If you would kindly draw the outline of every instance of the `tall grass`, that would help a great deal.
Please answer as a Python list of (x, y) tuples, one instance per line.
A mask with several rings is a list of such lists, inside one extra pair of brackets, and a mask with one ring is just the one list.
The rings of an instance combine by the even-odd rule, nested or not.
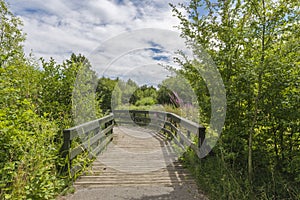
[[(192, 150), (187, 150), (180, 159), (194, 176), (200, 189), (212, 200), (226, 199), (231, 200), (239, 199), (240, 200), (256, 199), (265, 200), (295, 200), (300, 199), (300, 189), (295, 185), (291, 185), (282, 174), (278, 173), (275, 174), (271, 171), (264, 173), (257, 172), (256, 177), (258, 181), (254, 182), (254, 196), (250, 196), (250, 189), (247, 177), (247, 171), (246, 167), (240, 170), (234, 169), (224, 159), (221, 151), (215, 150), (214, 155), (210, 155), (200, 160)], [(220, 147), (216, 146), (217, 150)]]

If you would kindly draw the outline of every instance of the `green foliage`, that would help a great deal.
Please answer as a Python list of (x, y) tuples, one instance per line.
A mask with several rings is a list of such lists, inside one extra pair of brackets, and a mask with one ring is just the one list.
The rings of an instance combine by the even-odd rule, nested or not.
[(130, 79), (126, 82), (118, 79), (114, 80), (107, 78), (103, 77), (99, 79), (97, 89), (96, 88), (98, 98), (100, 101), (100, 107), (105, 111), (109, 111), (113, 108), (118, 109), (125, 106), (149, 106), (153, 105), (157, 103), (157, 93), (156, 89), (152, 86), (149, 87), (146, 85), (139, 87), (135, 82)]
[(243, 174), (239, 174), (232, 170), (230, 168), (218, 155), (213, 157), (209, 157), (199, 160), (197, 156), (194, 152), (190, 150), (185, 153), (182, 159), (184, 163), (184, 165), (190, 169), (195, 177), (199, 185), (201, 185), (201, 189), (208, 195), (210, 199), (226, 199), (230, 200), (241, 199), (249, 199), (248, 194), (244, 192), (247, 191), (247, 186), (242, 186), (245, 185), (245, 179)]
[(120, 80), (119, 80), (118, 84), (120, 89), (122, 93), (121, 98), (121, 103), (124, 104), (128, 104), (130, 99), (132, 95), (138, 87), (137, 82), (136, 84), (133, 80), (129, 79), (128, 78), (127, 82)]
[[(45, 62), (42, 58), (42, 65), (43, 69), (40, 81), (41, 90), (40, 99), (40, 113), (47, 113), (48, 118), (56, 121), (61, 129), (72, 126), (75, 124), (82, 123), (95, 118), (99, 115), (100, 109), (96, 100), (95, 93), (97, 80), (95, 74), (92, 70), (88, 60), (84, 56), (72, 54), (70, 58), (61, 64), (57, 64), (52, 58), (49, 62)], [(73, 119), (77, 119), (76, 123)]]
[[(157, 93), (156, 88), (155, 88), (152, 86), (143, 85), (135, 90), (131, 96), (129, 100), (129, 103), (135, 105), (137, 105), (137, 102), (143, 99), (144, 98), (148, 98), (149, 101), (150, 100), (149, 98), (153, 99), (154, 103), (156, 103), (157, 95)], [(144, 101), (145, 104), (147, 100), (147, 99), (142, 101)], [(139, 102), (139, 104), (143, 103), (144, 102)]]
[[(95, 72), (91, 68), (89, 61), (83, 56), (79, 55), (80, 56), (71, 55), (71, 65), (74, 66), (74, 65), (78, 67), (78, 70), (76, 76), (76, 80), (73, 81), (72, 85), (69, 86), (72, 91), (72, 104), (70, 103), (67, 105), (72, 105), (72, 112), (74, 120), (75, 125), (77, 125), (93, 120), (102, 116), (101, 110), (99, 105), (99, 101), (97, 99), (96, 91), (97, 83), (98, 79)], [(73, 75), (69, 76), (65, 74), (65, 77), (73, 77)]]
[(34, 199), (39, 198), (52, 200), (64, 183), (58, 178), (56, 170), (57, 150), (57, 146), (53, 141), (58, 131), (57, 126), (53, 123), (49, 121), (43, 116), (37, 114), (37, 108), (34, 104), (38, 92), (34, 88), (38, 82), (39, 72), (32, 67), (18, 61), (15, 65), (9, 65), (4, 68), (0, 68), (1, 71), (0, 76), (0, 132), (0, 178), (0, 199)]
[(159, 89), (157, 93), (158, 93), (157, 100), (159, 104), (166, 104), (171, 105), (172, 103), (170, 99), (170, 94), (173, 92), (165, 86), (163, 85), (159, 85)]
[[(299, 166), (295, 160), (299, 160), (299, 118), (299, 91), (300, 76), (299, 59), (299, 1), (239, 1), (233, 0), (212, 2), (201, 0), (196, 1), (190, 1), (188, 5), (181, 5), (187, 12), (187, 16), (181, 13), (177, 7), (172, 5), (173, 11), (181, 22), (179, 27), (190, 48), (194, 50), (195, 56), (201, 58), (197, 45), (201, 45), (208, 53), (217, 65), (226, 88), (227, 96), (227, 110), (225, 126), (221, 139), (223, 143), (219, 145), (223, 149), (224, 157), (223, 164), (235, 174), (242, 174), (247, 181), (237, 183), (246, 190), (239, 190), (237, 186), (232, 188), (236, 194), (242, 192), (244, 197), (251, 198), (280, 199), (295, 199), (300, 196), (295, 195), (300, 187), (297, 168)], [(180, 72), (191, 84), (197, 93), (200, 110), (206, 122), (210, 119), (209, 96), (203, 80), (194, 66), (194, 61), (184, 60), (179, 62), (183, 67)], [(221, 194), (219, 198), (229, 198)], [(244, 198), (239, 195), (231, 198)], [(205, 9), (204, 14), (198, 11)], [(222, 157), (218, 151), (216, 156)], [(200, 167), (205, 165), (199, 162)]]
[[(42, 58), (42, 70), (37, 67), (34, 61), (30, 58), (25, 58), (21, 44), (24, 40), (24, 36), (20, 29), (21, 22), (18, 18), (14, 17), (8, 9), (5, 3), (1, 0), (0, 3), (0, 45), (0, 129), (0, 199), (54, 199), (66, 186), (69, 180), (62, 178), (59, 170), (61, 165), (65, 164), (61, 157), (60, 152), (62, 136), (62, 130), (76, 123), (81, 123), (86, 120), (90, 120), (99, 116), (100, 110), (94, 94), (95, 86), (93, 82), (97, 83), (95, 74), (90, 68), (90, 64), (84, 56), (71, 54), (70, 59), (61, 64), (57, 64), (53, 59), (46, 63)], [(72, 96), (81, 97), (76, 99), (72, 102)], [(85, 113), (79, 116), (76, 113)], [(77, 107), (72, 107), (73, 102)]]
[(119, 105), (121, 105), (122, 101), (122, 92), (119, 86), (119, 84), (116, 84), (112, 93), (111, 106), (114, 108), (118, 106)]
[(151, 97), (145, 97), (139, 100), (134, 104), (137, 106), (150, 106), (156, 104), (156, 100)]
[(112, 94), (115, 87), (118, 82), (118, 79), (114, 80), (112, 80), (108, 78), (103, 77), (98, 80), (98, 84), (96, 90), (97, 95), (100, 102), (100, 106), (103, 111), (106, 112), (111, 110), (112, 98)]
[[(183, 159), (191, 166), (200, 183), (213, 199), (300, 199), (300, 145), (299, 141), (300, 113), (299, 100), (300, 96), (299, 39), (299, 1), (239, 1), (233, 0), (212, 2), (204, 0), (190, 1), (187, 6), (181, 5), (187, 12), (188, 16), (184, 16), (176, 6), (172, 6), (175, 14), (181, 21), (180, 28), (185, 39), (197, 56), (201, 58), (195, 46), (201, 44), (216, 63), (221, 74), (227, 91), (228, 112), (223, 134), (217, 146), (210, 157), (200, 161), (196, 160), (194, 152), (188, 151)], [(22, 22), (9, 11), (5, 2), (0, 0), (0, 176), (0, 199), (53, 199), (66, 185), (69, 180), (60, 178), (59, 166), (65, 164), (60, 157), (59, 150), (61, 146), (63, 129), (102, 116), (100, 106), (104, 112), (110, 111), (113, 107), (131, 109), (172, 111), (187, 118), (196, 119), (194, 105), (198, 100), (201, 124), (205, 124), (209, 122), (211, 109), (209, 93), (204, 81), (194, 66), (197, 61), (191, 60), (178, 61), (183, 67), (178, 72), (183, 78), (174, 77), (166, 79), (159, 87), (158, 91), (152, 86), (145, 85), (140, 87), (130, 79), (126, 82), (102, 77), (98, 80), (85, 56), (72, 54), (70, 58), (61, 64), (57, 64), (53, 58), (47, 62), (41, 58), (42, 66), (41, 71), (29, 58), (25, 59), (22, 44), (25, 38), (20, 28)], [(73, 162), (85, 165), (87, 162), (84, 155)], [(180, 100), (183, 106), (179, 107), (175, 100)], [(207, 11), (203, 14), (199, 13), (200, 8)], [(163, 108), (155, 103), (166, 104)], [(190, 96), (194, 91), (198, 97)], [(182, 98), (173, 99), (177, 95)], [(193, 86), (191, 91), (188, 85)]]
[(62, 187), (63, 183), (57, 176), (55, 161), (57, 158), (57, 147), (53, 141), (54, 137), (57, 132), (57, 127), (52, 123), (34, 113), (34, 106), (26, 100), (19, 100), (17, 109), (9, 108), (1, 110), (0, 124), (1, 136), (0, 146), (1, 150), (1, 161), (0, 165), (1, 183), (0, 195), (1, 199), (35, 199), (39, 198), (46, 199), (50, 199), (54, 198), (60, 188)]
[(14, 62), (17, 58), (18, 60), (23, 57), (23, 54), (22, 43), (25, 39), (24, 35), (21, 31), (19, 27), (20, 27), (21, 23), (20, 19), (14, 16), (9, 10), (4, 0), (0, 0), (0, 66), (8, 65), (10, 62)]
[[(227, 154), (221, 146), (217, 145), (214, 149), (214, 156), (209, 156), (203, 159), (199, 160), (195, 152), (190, 150), (184, 153), (181, 159), (186, 167), (192, 172), (201, 188), (204, 193), (211, 199), (233, 199), (231, 200), (240, 199), (249, 199), (249, 184), (246, 177), (247, 176), (245, 171), (237, 171), (231, 167), (231, 165), (228, 161), (233, 154)], [(255, 199), (278, 199), (279, 195), (281, 199), (299, 199), (299, 192), (298, 188), (294, 187), (291, 182), (287, 181), (283, 175), (277, 172), (271, 171), (262, 171), (266, 177), (263, 180), (260, 187), (256, 189)]]

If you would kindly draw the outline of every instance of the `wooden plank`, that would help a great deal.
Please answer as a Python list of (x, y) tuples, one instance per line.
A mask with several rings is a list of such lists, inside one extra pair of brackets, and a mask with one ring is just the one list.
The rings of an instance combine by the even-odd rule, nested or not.
[[(152, 127), (156, 129), (159, 129), (173, 137), (173, 142), (178, 146), (184, 150), (185, 146), (189, 146), (195, 151), (199, 157), (199, 148), (201, 144), (205, 138), (205, 128), (202, 126), (179, 116), (171, 113), (155, 111), (150, 111), (125, 110), (121, 111), (117, 111), (115, 115), (111, 114), (103, 118), (99, 119), (68, 129), (64, 131), (64, 144), (61, 150), (65, 149), (67, 153), (70, 147), (70, 142), (74, 137), (91, 132), (101, 127), (105, 123), (106, 128), (74, 149), (68, 153), (71, 160), (97, 142), (101, 141), (98, 146), (93, 149), (89, 154), (89, 158), (95, 157), (98, 154), (105, 149), (105, 147), (109, 144), (113, 137), (112, 133), (108, 135), (108, 133), (113, 129), (114, 123), (113, 119), (119, 124), (125, 123), (128, 124), (132, 124), (145, 125), (145, 127)], [(197, 135), (199, 140), (199, 144), (194, 144), (191, 140), (191, 134)], [(75, 166), (71, 168), (71, 173), (73, 177), (77, 171), (81, 170), (81, 166)], [(136, 148), (137, 151), (140, 148), (138, 143), (133, 143), (136, 144), (134, 147), (128, 146), (128, 148)], [(141, 150), (145, 151), (148, 147), (148, 143), (146, 149), (144, 145)], [(187, 131), (188, 136), (185, 135), (182, 128)], [(130, 116), (125, 116), (122, 114), (130, 114)], [(135, 122), (131, 119), (135, 116)], [(179, 124), (179, 128), (178, 126), (172, 122)], [(164, 127), (170, 127), (170, 130)], [(155, 162), (156, 158), (152, 161)], [(168, 119), (169, 121), (165, 121)]]
[[(192, 141), (186, 136), (181, 132), (181, 130), (176, 127), (171, 123), (167, 123), (173, 131), (175, 131), (176, 134), (171, 133), (174, 134), (172, 135), (179, 136), (180, 140), (179, 141), (182, 145), (186, 146), (190, 146), (192, 143)], [(184, 144), (181, 143), (184, 142)]]
[(83, 152), (86, 148), (82, 143), (81, 145), (77, 147), (72, 150), (71, 150), (69, 159), (72, 160), (78, 155)]
[(198, 136), (198, 147), (200, 150), (200, 148), (203, 143), (205, 139), (205, 129), (206, 128), (203, 127), (199, 128), (198, 133), (199, 133)]
[(63, 144), (61, 150), (60, 149), (62, 157), (64, 157), (64, 158), (69, 154), (70, 144), (70, 131), (68, 130), (63, 130)]
[[(165, 117), (171, 118), (174, 122), (181, 123), (179, 124), (188, 130), (192, 133), (196, 135), (198, 135), (198, 132), (199, 128), (204, 128), (203, 126), (191, 121), (177, 115), (172, 113), (167, 112), (155, 111), (149, 111), (131, 110), (116, 110), (113, 112), (120, 113), (128, 113), (133, 114), (131, 113), (140, 114), (159, 114)], [(142, 117), (138, 117), (136, 118), (140, 118)]]
[(176, 136), (175, 137), (173, 133), (172, 136), (173, 134), (173, 138), (172, 138), (177, 145), (182, 149), (184, 150), (185, 148), (180, 142)]
[(114, 124), (112, 124), (110, 125), (100, 132), (103, 134), (104, 135), (105, 135), (111, 131), (112, 129), (113, 131)]
[(95, 157), (108, 145), (111, 141), (113, 137), (113, 135), (111, 134), (108, 136), (107, 136), (105, 140), (99, 145), (89, 154), (89, 158)]
[(125, 114), (123, 113), (128, 114), (129, 113), (130, 114), (134, 113), (141, 114), (145, 114), (149, 113), (149, 111), (137, 110), (114, 110), (113, 113), (116, 114)]
[(185, 128), (191, 132), (197, 135), (198, 135), (198, 129), (200, 128), (204, 128), (204, 127), (196, 123), (181, 117), (177, 115), (172, 113), (168, 113), (167, 116), (173, 120), (178, 123)]
[(75, 177), (73, 176), (82, 169), (82, 166), (78, 165), (77, 165), (73, 167), (72, 167), (70, 171), (71, 177)]
[(153, 127), (157, 129), (161, 129), (164, 128), (160, 125), (149, 123), (151, 124), (148, 124), (149, 127)]
[[(95, 158), (95, 155), (99, 154), (101, 150), (102, 150), (108, 145), (111, 140), (113, 136), (112, 134), (108, 136), (107, 136), (105, 141), (104, 141), (98, 146), (94, 149), (92, 153), (89, 154), (89, 159), (93, 158), (94, 156)], [(73, 166), (70, 171), (71, 176), (74, 177), (74, 175), (82, 169), (82, 166), (78, 165), (74, 166)]]
[(107, 137), (106, 134), (110, 131), (111, 131), (114, 125), (110, 125), (110, 126), (100, 132), (96, 135), (91, 138), (83, 143), (79, 146), (73, 149), (70, 153), (70, 160), (71, 160), (81, 153), (85, 150), (86, 150), (91, 146), (100, 140)]
[[(95, 188), (115, 187), (124, 186), (128, 187), (153, 186), (166, 186), (174, 187), (185, 184), (188, 189), (188, 192), (192, 191), (192, 186), (198, 189), (192, 175), (177, 161), (178, 155), (173, 147), (173, 143), (179, 143), (176, 139), (171, 143), (166, 141), (165, 135), (156, 131), (149, 131), (137, 126), (131, 127), (125, 126), (122, 130), (114, 129), (114, 135), (116, 137), (115, 145), (109, 145), (104, 153), (99, 155), (90, 169), (74, 182), (75, 188), (85, 190)], [(129, 133), (131, 132), (138, 136), (140, 130), (142, 137), (132, 137)], [(100, 151), (104, 149), (104, 144), (109, 144), (106, 139), (101, 145)], [(123, 153), (125, 150), (127, 153), (133, 152), (129, 156)], [(194, 196), (188, 199), (201, 199)], [(117, 150), (119, 148), (123, 149), (124, 151)], [(163, 128), (161, 130), (171, 131)], [(105, 188), (103, 193), (105, 196)]]
[(118, 125), (123, 124), (130, 124), (134, 125), (135, 123), (132, 121), (120, 121), (115, 123)]
[[(122, 123), (122, 120), (128, 122), (134, 122), (132, 118), (126, 117), (116, 117), (115, 119), (116, 123), (120, 123), (120, 120)], [(148, 118), (144, 118), (150, 121), (150, 122), (154, 122), (152, 121), (159, 123), (164, 123), (167, 121), (160, 119), (156, 119)], [(143, 118), (139, 118), (137, 119), (141, 119)]]
[(165, 128), (162, 128), (162, 131), (168, 133), (170, 137), (172, 135), (173, 135), (171, 131)]
[(77, 147), (73, 149), (70, 153), (70, 158), (71, 160), (75, 158), (78, 155), (89, 148), (90, 147), (95, 143), (100, 140), (106, 137), (107, 136), (101, 133), (100, 133), (96, 135), (90, 139), (86, 141)]
[(191, 146), (192, 142), (190, 139), (188, 139), (184, 134), (183, 135), (181, 131), (178, 131), (177, 133), (183, 142), (185, 146)]
[(179, 130), (176, 126), (175, 128), (175, 125), (169, 122), (170, 123), (165, 123), (172, 129), (170, 130), (177, 132), (175, 133), (179, 132)]
[(70, 132), (70, 140), (71, 140), (75, 137), (79, 135), (81, 135), (93, 130), (97, 128), (102, 124), (113, 120), (114, 118), (113, 114), (111, 114), (102, 118), (98, 119), (88, 122), (85, 123), (65, 130)]
[(197, 146), (198, 145), (196, 145), (192, 143), (190, 146), (193, 150), (197, 153), (199, 150)]
[(166, 112), (158, 111), (150, 111), (134, 110), (114, 110), (113, 112), (117, 118), (119, 115), (116, 114), (134, 114), (132, 113), (137, 114), (145, 114), (152, 115), (163, 116), (161, 117), (165, 118), (167, 114)]
[(132, 118), (127, 116), (115, 116), (115, 119), (119, 119), (119, 118), (123, 119), (127, 119), (130, 120), (128, 119), (132, 120)]
[(137, 120), (147, 120), (147, 121), (152, 119), (148, 117), (138, 116), (137, 116), (136, 115), (135, 120), (139, 119)]

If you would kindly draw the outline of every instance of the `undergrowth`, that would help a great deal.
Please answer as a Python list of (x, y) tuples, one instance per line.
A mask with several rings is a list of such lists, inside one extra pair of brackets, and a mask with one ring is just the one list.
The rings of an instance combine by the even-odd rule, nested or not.
[(254, 196), (250, 197), (250, 190), (246, 175), (246, 169), (237, 171), (232, 169), (228, 163), (227, 164), (220, 154), (210, 155), (202, 159), (198, 158), (194, 151), (190, 150), (185, 152), (181, 158), (181, 160), (193, 175), (196, 179), (199, 188), (207, 195), (209, 199), (214, 200), (224, 199), (233, 200), (239, 199), (241, 200), (254, 198), (252, 199), (273, 200), (277, 199), (286, 200), (293, 200), (300, 199), (300, 189), (295, 185), (290, 185), (286, 179), (282, 174), (273, 174), (270, 172), (267, 174), (256, 174), (256, 181), (254, 184)]

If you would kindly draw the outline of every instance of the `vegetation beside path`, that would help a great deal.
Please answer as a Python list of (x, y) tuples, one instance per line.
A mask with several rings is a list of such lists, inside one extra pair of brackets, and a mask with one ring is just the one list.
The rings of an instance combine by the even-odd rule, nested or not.
[[(208, 194), (210, 199), (300, 199), (300, 109), (299, 105), (300, 93), (299, 5), (299, 0), (283, 0), (239, 1), (235, 0), (217, 1), (196, 0), (189, 1), (187, 5), (171, 5), (174, 14), (181, 21), (178, 27), (190, 48), (194, 50), (197, 45), (201, 45), (216, 63), (225, 85), (227, 96), (227, 109), (225, 125), (221, 137), (209, 156), (199, 161), (192, 151), (188, 151), (182, 159), (197, 177), (200, 187)], [(156, 87), (146, 85), (140, 86), (132, 80), (122, 80), (96, 76), (85, 56), (73, 54), (61, 64), (52, 59), (48, 61), (25, 56), (23, 45), (25, 38), (22, 28), (22, 22), (10, 12), (4, 0), (0, 0), (0, 176), (0, 199), (53, 199), (70, 184), (70, 178), (59, 170), (66, 164), (60, 157), (59, 150), (62, 144), (62, 130), (82, 122), (103, 116), (111, 111), (111, 101), (126, 108), (161, 109), (177, 113), (207, 126), (211, 116), (210, 94), (203, 79), (194, 66), (200, 62), (196, 60), (185, 60), (179, 61), (183, 68), (176, 71), (178, 76), (182, 76), (189, 82), (197, 96), (199, 110), (193, 113), (195, 100), (187, 102), (182, 98), (187, 90), (172, 78), (166, 79), (160, 86)], [(92, 86), (96, 88), (96, 94), (92, 93), (88, 102), (78, 100), (80, 106), (74, 110), (72, 103), (73, 88), (79, 84), (85, 86), (83, 92), (91, 91)], [(83, 77), (75, 84), (78, 72), (86, 70), (85, 76), (97, 81), (89, 86)], [(88, 115), (83, 118), (75, 114), (93, 109), (93, 115)], [(167, 88), (172, 86), (180, 88), (176, 93)], [(87, 163), (82, 157), (80, 162)]]

